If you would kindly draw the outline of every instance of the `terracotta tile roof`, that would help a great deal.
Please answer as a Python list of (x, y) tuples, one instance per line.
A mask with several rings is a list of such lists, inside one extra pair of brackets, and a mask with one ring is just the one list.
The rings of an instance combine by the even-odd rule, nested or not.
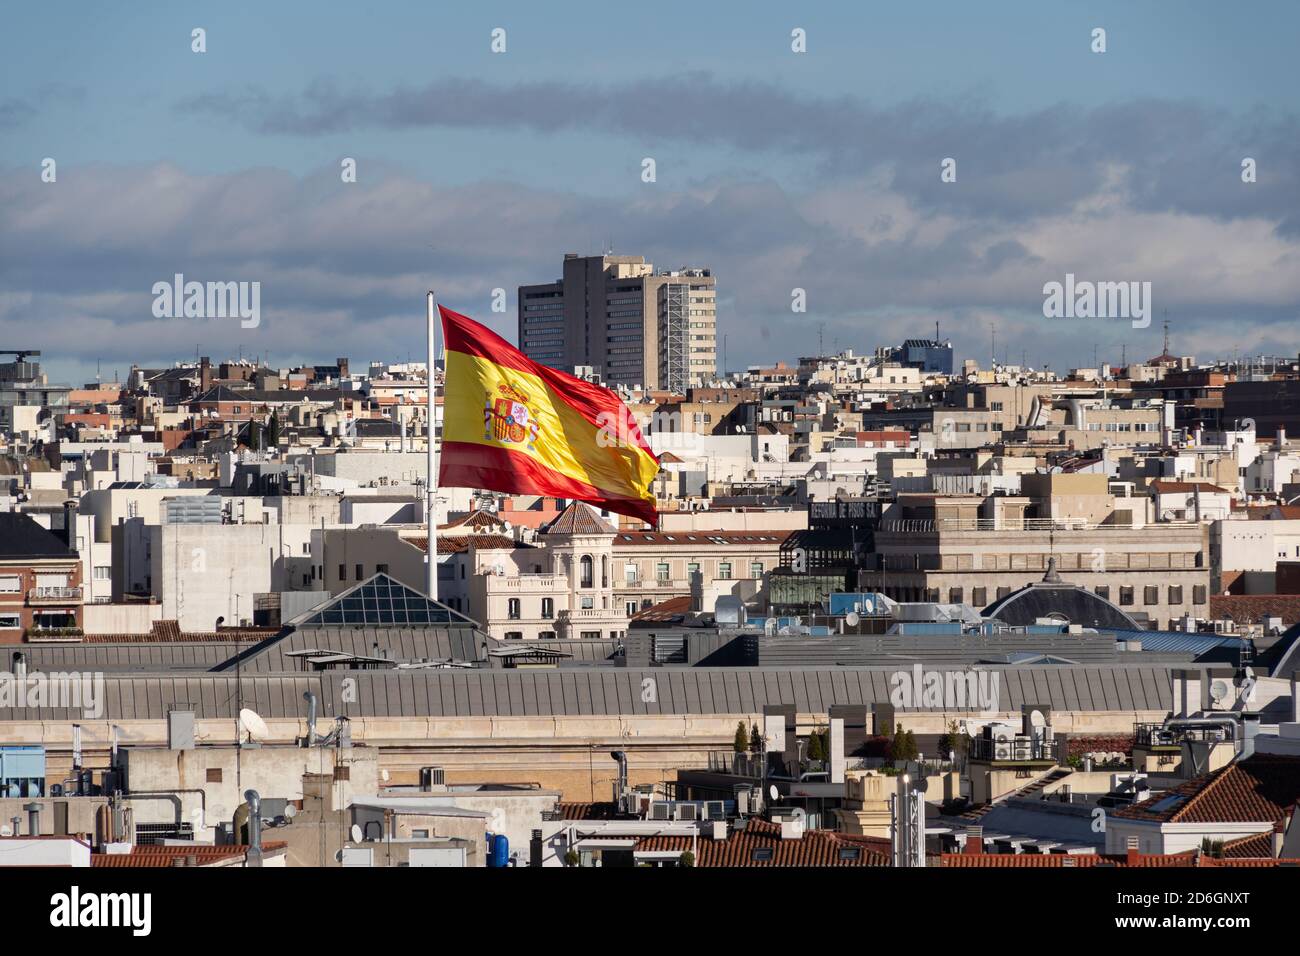
[(504, 528), (504, 521), (498, 516), (480, 509), (476, 509), (464, 517), (440, 526), (439, 531), (463, 530), (468, 531), (497, 531)]
[[(512, 536), (497, 534), (473, 534), (447, 537), (438, 536), (438, 554), (454, 554), (467, 553), (471, 546), (481, 549), (507, 549), (528, 548), (532, 546), (516, 541)], [(426, 554), (428, 549), (428, 536), (414, 536), (402, 539)]]
[(614, 529), (600, 518), (592, 508), (581, 502), (573, 502), (553, 521), (542, 530), (544, 534), (606, 535), (614, 533)]
[(1277, 617), (1282, 619), (1284, 629), (1300, 621), (1300, 595), (1279, 594), (1257, 595), (1231, 595), (1215, 594), (1210, 596), (1210, 612), (1213, 619), (1231, 618), (1235, 623), (1257, 623), (1268, 617)]
[(1054, 854), (1022, 853), (1018, 854), (970, 853), (946, 853), (942, 855), (940, 866), (952, 868), (1063, 868), (1067, 855), (1074, 861), (1072, 865), (1083, 868), (1110, 865), (1121, 867), (1157, 868), (1164, 867), (1190, 867), (1196, 865), (1198, 853), (1194, 850), (1172, 855), (1130, 853), (1125, 855), (1081, 854)]
[(607, 820), (614, 819), (615, 805), (611, 802), (558, 802), (557, 808), (563, 820)]
[(1185, 823), (1246, 822), (1277, 823), (1300, 799), (1300, 758), (1269, 755), (1258, 755), (1233, 763), (1210, 774), (1199, 777), (1147, 800), (1115, 811), (1114, 817), (1153, 822)]
[[(823, 867), (890, 866), (889, 841), (879, 838), (854, 836), (821, 830), (809, 830), (799, 839), (781, 839), (779, 823), (750, 818), (744, 830), (729, 830), (726, 840), (717, 840), (702, 834), (696, 839), (686, 836), (652, 836), (639, 839), (634, 850), (652, 852), (696, 852), (696, 867)], [(756, 851), (770, 851), (770, 858), (756, 858)], [(845, 856), (841, 850), (858, 851), (854, 857)]]
[(1273, 834), (1271, 830), (1223, 843), (1223, 853), (1226, 858), (1273, 858)]
[(629, 620), (635, 622), (640, 621), (656, 623), (667, 623), (690, 612), (691, 602), (690, 596), (681, 596), (662, 601), (633, 615)]
[(1202, 493), (1219, 494), (1230, 494), (1229, 490), (1216, 485), (1208, 481), (1183, 481), (1164, 479), (1157, 479), (1151, 482), (1151, 487), (1158, 493), (1192, 493), (1199, 489)]
[[(135, 845), (129, 853), (119, 854), (94, 853), (91, 857), (91, 867), (139, 868), (172, 867), (177, 859), (187, 861), (187, 865), (204, 866), (241, 860), (249, 847), (242, 845), (199, 845), (193, 846)], [(267, 841), (262, 844), (264, 855), (277, 855), (287, 849), (287, 841)]]

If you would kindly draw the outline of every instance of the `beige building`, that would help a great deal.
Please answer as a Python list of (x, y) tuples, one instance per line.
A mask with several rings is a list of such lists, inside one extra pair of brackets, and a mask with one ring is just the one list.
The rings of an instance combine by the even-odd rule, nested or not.
[(621, 531), (613, 540), (615, 565), (614, 592), (618, 604), (631, 613), (669, 599), (692, 595), (692, 577), (698, 573), (700, 585), (707, 594), (733, 594), (748, 599), (761, 591), (766, 574), (780, 565), (781, 546), (791, 532), (786, 530), (704, 531), (685, 530), (681, 531)]
[(714, 277), (709, 269), (693, 268), (659, 272), (641, 256), (584, 256), (565, 254), (562, 278), (552, 283), (524, 286), (518, 288), (518, 340), (520, 349), (537, 362), (566, 372), (577, 366), (591, 366), (607, 384), (682, 391), (716, 376), (716, 290)]
[(1203, 618), (1208, 610), (1210, 564), (1206, 527), (1189, 521), (1143, 525), (1143, 512), (1122, 509), (1123, 500), (1096, 492), (1106, 481), (1102, 475), (1025, 476), (1035, 491), (1051, 490), (1051, 497), (902, 495), (886, 512), (875, 536), (874, 568), (861, 573), (860, 585), (901, 601), (963, 602), (980, 609), (1044, 577), (1051, 559), (1063, 580), (1087, 588), (1150, 627), (1166, 629), (1188, 614)]

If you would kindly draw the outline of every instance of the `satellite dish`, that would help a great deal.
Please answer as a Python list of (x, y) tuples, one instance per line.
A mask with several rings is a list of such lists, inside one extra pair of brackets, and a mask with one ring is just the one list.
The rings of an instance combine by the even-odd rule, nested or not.
[(860, 622), (860, 616), (855, 612), (849, 612), (845, 617), (845, 624), (850, 627), (856, 627)]
[(1041, 711), (1036, 709), (1030, 712), (1030, 722), (1033, 727), (1037, 729), (1043, 728), (1047, 722)]
[(352, 842), (362, 842), (363, 834), (362, 828), (357, 824), (353, 824), (350, 831)]
[(271, 734), (265, 722), (257, 713), (250, 709), (244, 708), (239, 711), (239, 722), (241, 733), (247, 733), (251, 740), (261, 740), (266, 738)]
[(3, 825), (0, 825), (0, 837), (9, 837), (13, 836), (13, 830), (11, 826), (7, 824)]
[(1222, 702), (1228, 697), (1229, 689), (1226, 683), (1222, 681), (1216, 680), (1211, 684), (1210, 693), (1212, 698), (1216, 704)]
[(296, 806), (291, 803), (287, 803), (285, 807), (283, 815), (284, 815), (285, 819), (291, 821), (296, 815), (298, 811)]
[(769, 793), (770, 799), (774, 802), (779, 799), (779, 793), (778, 789), (775, 784), (769, 786)]

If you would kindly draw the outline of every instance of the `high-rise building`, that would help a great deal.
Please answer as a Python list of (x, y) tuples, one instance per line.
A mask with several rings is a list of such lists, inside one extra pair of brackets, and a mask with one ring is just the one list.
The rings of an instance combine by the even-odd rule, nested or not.
[(658, 272), (641, 256), (584, 256), (565, 254), (562, 278), (549, 284), (521, 286), (518, 290), (519, 346), (536, 362), (569, 372), (576, 366), (591, 366), (605, 383), (677, 391), (708, 381), (716, 375), (716, 290), (714, 277), (709, 269), (691, 268)]

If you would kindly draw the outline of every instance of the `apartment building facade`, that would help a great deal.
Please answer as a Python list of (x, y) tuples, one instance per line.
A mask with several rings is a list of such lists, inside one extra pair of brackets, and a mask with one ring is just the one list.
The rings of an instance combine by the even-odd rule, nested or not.
[(1063, 581), (1085, 587), (1152, 629), (1169, 629), (1186, 616), (1207, 618), (1209, 610), (1210, 562), (1207, 526), (1193, 522), (1144, 523), (1142, 512), (1113, 507), (1101, 513), (1076, 500), (1072, 515), (1062, 505), (1065, 496), (1057, 496), (1056, 509), (1023, 496), (941, 496), (905, 495), (883, 515), (867, 570), (860, 572), (859, 585), (897, 600), (964, 603), (981, 609), (1044, 577), (1052, 563)]
[(686, 388), (712, 379), (717, 371), (716, 338), (716, 285), (711, 269), (693, 268), (658, 272), (641, 256), (584, 256), (565, 254), (562, 277), (555, 282), (518, 288), (518, 339), (521, 350), (538, 363), (569, 372), (574, 366), (590, 366), (606, 384), (684, 392)]

